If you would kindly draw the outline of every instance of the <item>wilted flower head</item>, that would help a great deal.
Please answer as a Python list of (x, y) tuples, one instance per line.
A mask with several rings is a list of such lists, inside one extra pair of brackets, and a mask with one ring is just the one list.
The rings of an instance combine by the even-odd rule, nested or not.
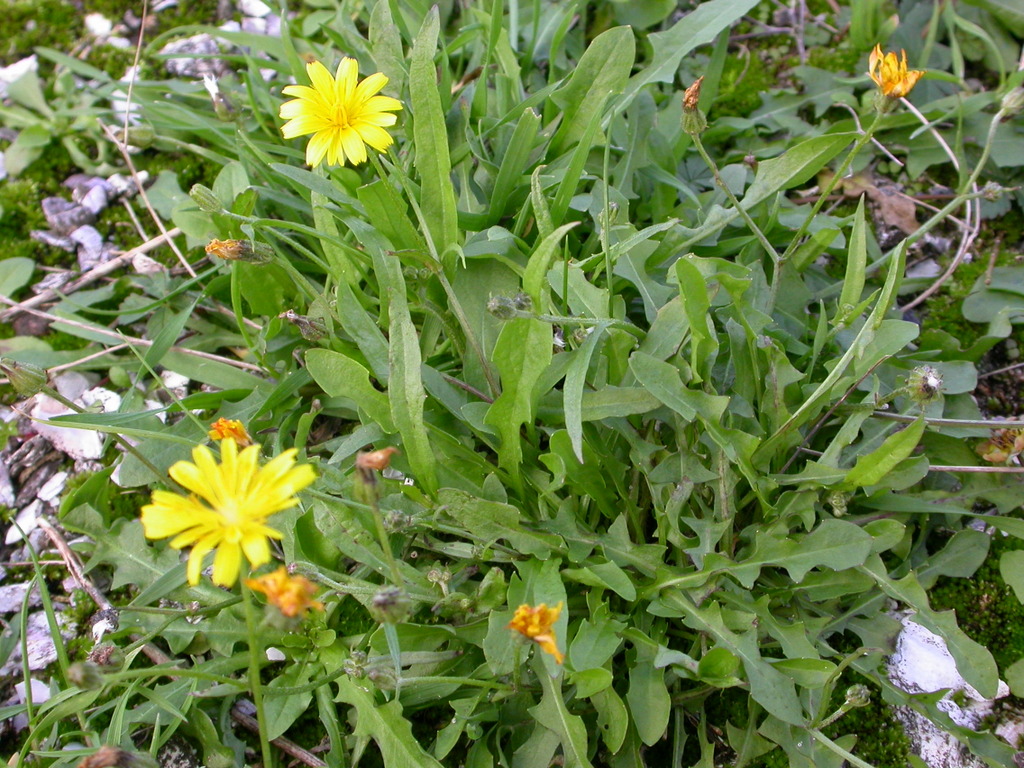
[(563, 603), (559, 602), (556, 606), (549, 608), (543, 603), (535, 607), (528, 604), (523, 604), (518, 607), (511, 621), (507, 626), (540, 646), (542, 650), (552, 655), (558, 664), (563, 664), (564, 657), (559, 649), (553, 627), (561, 612)]
[(997, 464), (1005, 464), (1018, 457), (1024, 450), (1024, 427), (1012, 429), (1005, 428), (993, 430), (991, 438), (977, 447), (977, 451), (984, 460)]
[(219, 418), (212, 424), (208, 434), (209, 438), (214, 441), (219, 441), (227, 439), (234, 440), (239, 448), (245, 448), (253, 444), (253, 440), (242, 423), (236, 420), (231, 420), (223, 418)]
[(177, 550), (192, 545), (187, 571), (189, 583), (195, 585), (199, 580), (205, 555), (216, 549), (213, 567), (213, 582), (219, 585), (231, 586), (237, 581), (243, 553), (254, 568), (270, 561), (269, 538), (280, 539), (283, 534), (265, 524), (267, 517), (298, 504), (296, 493), (314, 481), (314, 468), (305, 464), (295, 466), (296, 449), (289, 449), (262, 467), (258, 466), (260, 448), (254, 445), (240, 451), (232, 438), (220, 442), (222, 464), (217, 464), (211, 451), (205, 446), (197, 446), (192, 453), (194, 463), (180, 460), (169, 469), (170, 476), (190, 493), (186, 496), (162, 490), (153, 491), (152, 503), (143, 507), (141, 517), (146, 537), (152, 539), (174, 536), (169, 545)]
[(275, 606), (285, 617), (292, 618), (304, 616), (308, 610), (324, 610), (324, 605), (319, 601), (312, 599), (317, 590), (317, 585), (300, 575), (289, 575), (286, 566), (281, 566), (277, 570), (259, 577), (245, 580), (245, 584), (251, 589), (265, 595), (269, 604)]
[(869, 69), (868, 74), (877, 85), (884, 96), (895, 101), (908, 95), (921, 77), (926, 73), (922, 70), (908, 70), (905, 50), (901, 50), (901, 59), (894, 52), (882, 53), (881, 46), (876, 44), (869, 57)]
[(943, 384), (942, 374), (932, 366), (924, 365), (913, 368), (908, 378), (908, 389), (910, 397), (916, 402), (923, 405), (934, 400), (940, 396)]
[(264, 243), (255, 243), (245, 240), (233, 239), (223, 240), (213, 239), (205, 246), (205, 252), (210, 256), (215, 256), (222, 259), (236, 261), (243, 261), (256, 264), (264, 264), (273, 260), (274, 250)]
[(707, 119), (698, 107), (703, 77), (702, 75), (685, 90), (683, 101), (683, 108), (682, 125), (684, 132), (692, 135), (702, 133), (707, 128)]
[(297, 98), (282, 104), (279, 116), (289, 121), (281, 128), (284, 139), (313, 134), (306, 148), (306, 164), (316, 166), (326, 159), (329, 164), (344, 164), (346, 160), (355, 165), (367, 161), (366, 144), (381, 153), (394, 141), (385, 129), (395, 124), (397, 117), (392, 112), (402, 109), (402, 104), (394, 98), (378, 95), (389, 79), (381, 73), (376, 73), (359, 82), (357, 61), (347, 57), (342, 59), (334, 77), (321, 62), (311, 62), (306, 67), (312, 86), (292, 85), (284, 87), (283, 93)]

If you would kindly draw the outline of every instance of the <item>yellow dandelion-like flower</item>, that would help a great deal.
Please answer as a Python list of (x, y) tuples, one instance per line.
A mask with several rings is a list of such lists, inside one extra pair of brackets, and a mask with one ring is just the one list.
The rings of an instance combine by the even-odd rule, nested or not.
[(226, 439), (234, 440), (238, 447), (245, 448), (253, 445), (253, 441), (243, 424), (239, 421), (220, 418), (212, 424), (208, 434), (210, 440), (219, 441)]
[(326, 159), (329, 164), (343, 164), (347, 161), (357, 165), (367, 160), (366, 144), (381, 153), (394, 141), (385, 128), (395, 125), (397, 118), (392, 112), (402, 109), (402, 104), (394, 98), (378, 95), (389, 79), (381, 73), (373, 74), (359, 82), (357, 61), (347, 57), (342, 59), (334, 77), (320, 61), (306, 65), (311, 86), (291, 85), (284, 87), (283, 94), (297, 97), (280, 107), (280, 117), (289, 121), (282, 126), (282, 134), (287, 140), (312, 133), (306, 149), (306, 163), (313, 168)]
[(543, 603), (535, 607), (525, 604), (519, 606), (507, 627), (518, 632), (525, 637), (539, 645), (541, 649), (552, 655), (558, 664), (563, 664), (564, 657), (558, 647), (557, 640), (553, 627), (561, 612), (563, 603), (559, 602), (556, 606), (549, 608)]
[(923, 70), (908, 70), (906, 51), (901, 49), (901, 59), (894, 52), (882, 53), (881, 46), (876, 44), (869, 57), (869, 76), (878, 86), (884, 96), (894, 100), (907, 96), (925, 73)]
[(268, 603), (278, 608), (284, 617), (293, 618), (303, 616), (309, 609), (324, 610), (323, 603), (312, 599), (317, 590), (317, 585), (300, 575), (289, 575), (286, 566), (281, 566), (277, 570), (254, 579), (246, 579), (245, 583), (250, 589), (263, 593), (267, 598)]
[(222, 586), (232, 586), (237, 580), (243, 554), (254, 568), (270, 561), (269, 538), (280, 539), (283, 535), (265, 523), (267, 517), (298, 504), (296, 493), (314, 481), (314, 468), (305, 464), (295, 466), (295, 449), (287, 450), (262, 467), (258, 466), (260, 448), (254, 445), (239, 451), (234, 439), (225, 439), (220, 442), (221, 463), (217, 464), (211, 451), (206, 446), (198, 446), (192, 451), (193, 462), (179, 461), (170, 468), (169, 475), (190, 493), (188, 497), (162, 490), (153, 491), (152, 502), (142, 508), (141, 519), (146, 537), (152, 539), (171, 537), (170, 546), (177, 549), (192, 546), (187, 571), (189, 583), (195, 585), (199, 581), (204, 557), (214, 549), (213, 582)]

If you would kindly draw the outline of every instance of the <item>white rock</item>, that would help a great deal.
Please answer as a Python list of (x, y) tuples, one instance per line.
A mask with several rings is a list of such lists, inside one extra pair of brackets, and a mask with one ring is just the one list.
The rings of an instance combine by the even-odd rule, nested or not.
[(76, 371), (65, 371), (54, 377), (53, 382), (55, 388), (61, 395), (70, 400), (75, 400), (81, 396), (91, 385), (90, 380), (84, 375)]
[[(49, 687), (44, 682), (30, 677), (29, 682), (29, 689), (33, 705), (36, 706), (49, 700), (51, 696)], [(14, 716), (11, 723), (17, 733), (28, 727), (27, 714), (22, 713)], [(15, 699), (17, 704), (23, 704), (27, 701), (25, 681), (15, 683)]]
[(35, 607), (41, 604), (41, 598), (37, 586), (34, 582), (24, 582), (0, 586), (0, 614), (8, 614), (20, 611), (24, 603), (26, 593), (32, 588), (32, 591), (28, 599), (28, 606)]
[(266, 652), (266, 656), (268, 660), (274, 662), (286, 660), (286, 656), (282, 651), (275, 647), (267, 647)]
[[(928, 693), (949, 689), (937, 706), (957, 724), (967, 728), (978, 729), (993, 710), (993, 702), (985, 698), (965, 680), (959, 672), (944, 640), (915, 622), (907, 615), (901, 618), (903, 629), (898, 637), (896, 651), (888, 660), (888, 675), (894, 684), (908, 693)], [(914, 752), (931, 768), (984, 768), (984, 761), (971, 755), (970, 751), (956, 739), (913, 710), (898, 706), (894, 712), (904, 727)], [(1009, 695), (1009, 687), (1000, 680), (996, 698), (1002, 698)], [(954, 692), (969, 700), (962, 706), (958, 705), (953, 699)]]
[(236, 7), (245, 16), (262, 18), (272, 13), (272, 8), (261, 0), (237, 0)]
[(113, 22), (101, 14), (93, 12), (86, 15), (83, 20), (86, 28), (89, 33), (95, 37), (102, 38), (110, 35), (113, 29)]
[(58, 498), (66, 486), (68, 477), (68, 472), (61, 471), (54, 474), (39, 490), (36, 495), (36, 499), (41, 502), (48, 502)]
[[(27, 662), (30, 670), (43, 669), (57, 660), (56, 648), (45, 612), (39, 611), (29, 615), (24, 641), (17, 644), (7, 661), (0, 670), (0, 678), (21, 674), (22, 662), (22, 651), (27, 649)], [(65, 641), (75, 637), (76, 626), (67, 620), (63, 614), (57, 612), (56, 617), (61, 630), (61, 640)]]
[(190, 381), (187, 377), (170, 370), (166, 370), (161, 373), (161, 378), (165, 387), (173, 393), (179, 399), (187, 396), (187, 388)]
[(37, 56), (33, 54), (14, 63), (6, 67), (0, 68), (0, 98), (5, 98), (8, 94), (8, 86), (29, 73), (38, 71), (38, 63)]
[(165, 270), (164, 266), (155, 260), (141, 253), (132, 257), (132, 268), (139, 274), (156, 274)]
[(103, 444), (99, 433), (89, 430), (58, 426), (44, 423), (40, 421), (73, 412), (62, 404), (45, 395), (41, 394), (35, 397), (36, 404), (31, 411), (32, 418), (36, 420), (35, 427), (37, 432), (42, 435), (59, 450), (76, 459), (99, 459), (103, 452)]
[(98, 403), (102, 405), (104, 412), (109, 413), (117, 411), (121, 407), (122, 399), (120, 395), (112, 391), (102, 387), (95, 387), (81, 394), (81, 401), (86, 407), (90, 407)]
[(13, 507), (16, 497), (10, 477), (8, 468), (5, 460), (0, 459), (0, 505), (8, 507)]
[(42, 510), (42, 503), (38, 499), (32, 501), (27, 505), (16, 515), (14, 523), (8, 529), (5, 539), (6, 545), (12, 545), (24, 539), (27, 535), (38, 527), (38, 517)]

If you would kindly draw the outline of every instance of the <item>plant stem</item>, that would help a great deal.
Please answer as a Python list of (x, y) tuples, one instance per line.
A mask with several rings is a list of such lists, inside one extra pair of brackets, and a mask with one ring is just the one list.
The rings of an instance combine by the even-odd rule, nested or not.
[(258, 630), (254, 605), (251, 592), (243, 580), (241, 586), (241, 592), (247, 630), (249, 651), (249, 667), (248, 674), (249, 686), (256, 708), (263, 768), (273, 768), (273, 756), (267, 734), (267, 722), (265, 714), (260, 668), (263, 654), (263, 647)]

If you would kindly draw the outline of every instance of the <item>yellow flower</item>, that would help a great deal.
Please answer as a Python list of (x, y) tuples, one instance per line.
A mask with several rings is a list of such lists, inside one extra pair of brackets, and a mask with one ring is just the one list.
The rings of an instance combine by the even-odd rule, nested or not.
[(536, 643), (546, 652), (552, 655), (558, 664), (562, 664), (564, 657), (559, 649), (553, 627), (561, 612), (563, 603), (559, 602), (555, 607), (549, 608), (543, 603), (535, 607), (525, 604), (519, 605), (511, 621), (507, 626)]
[(234, 439), (224, 439), (220, 444), (222, 462), (218, 465), (208, 447), (198, 445), (192, 452), (193, 462), (179, 461), (170, 468), (169, 475), (191, 494), (187, 496), (159, 490), (153, 492), (152, 503), (142, 507), (141, 517), (146, 537), (152, 539), (174, 536), (169, 545), (177, 549), (192, 546), (187, 572), (190, 585), (198, 584), (204, 556), (216, 549), (213, 566), (213, 582), (219, 585), (232, 586), (237, 580), (243, 553), (254, 568), (270, 561), (268, 538), (280, 539), (283, 535), (264, 523), (267, 517), (298, 504), (295, 494), (315, 480), (314, 468), (306, 464), (295, 466), (295, 449), (287, 450), (262, 467), (258, 467), (259, 447), (254, 445), (239, 452)]
[(253, 445), (253, 441), (244, 426), (240, 421), (220, 418), (212, 424), (208, 433), (209, 439), (217, 441), (228, 439), (234, 440), (238, 447), (245, 448)]
[(313, 133), (306, 149), (306, 161), (309, 166), (317, 166), (326, 158), (329, 164), (343, 164), (348, 160), (355, 166), (367, 160), (365, 144), (382, 153), (394, 141), (384, 128), (396, 124), (397, 116), (389, 113), (402, 109), (402, 104), (394, 98), (378, 95), (389, 79), (381, 73), (375, 73), (358, 83), (357, 61), (347, 57), (342, 59), (334, 78), (320, 61), (306, 65), (312, 86), (292, 85), (284, 87), (283, 94), (297, 97), (280, 107), (280, 117), (288, 120), (281, 129), (286, 140)]
[(878, 86), (884, 96), (895, 100), (908, 95), (925, 72), (921, 70), (908, 70), (905, 50), (901, 50), (901, 59), (894, 52), (882, 53), (881, 46), (876, 44), (869, 57), (869, 76)]
[(317, 590), (317, 586), (301, 575), (290, 576), (285, 566), (280, 566), (277, 570), (254, 579), (246, 579), (245, 584), (251, 589), (265, 594), (268, 602), (278, 608), (285, 617), (292, 618), (303, 616), (308, 609), (324, 610), (323, 602), (311, 599)]

